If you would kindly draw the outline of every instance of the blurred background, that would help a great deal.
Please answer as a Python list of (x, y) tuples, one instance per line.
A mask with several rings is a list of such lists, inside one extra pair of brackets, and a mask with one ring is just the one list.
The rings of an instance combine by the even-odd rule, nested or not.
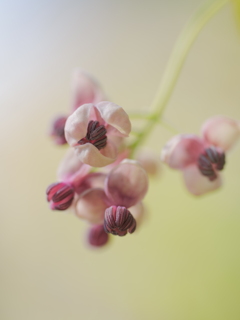
[[(148, 217), (137, 233), (121, 238), (114, 238), (108, 246), (100, 250), (89, 250), (84, 243), (86, 224), (69, 213), (51, 212), (45, 199), (45, 188), (56, 179), (56, 169), (66, 149), (54, 146), (47, 136), (50, 121), (56, 114), (67, 113), (70, 102), (70, 82), (73, 69), (78, 66), (88, 71), (100, 81), (110, 100), (120, 105), (129, 112), (148, 109), (157, 89), (167, 61), (179, 33), (186, 21), (203, 1), (197, 0), (151, 0), (147, 1), (107, 0), (43, 0), (39, 1), (21, 0), (0, 0), (0, 60), (1, 196), (1, 262), (0, 266), (1, 288), (1, 320), (91, 320), (98, 319), (111, 320), (159, 320), (234, 320), (240, 319), (240, 261), (239, 252), (240, 236), (239, 169), (240, 151), (239, 146), (229, 154), (224, 175), (225, 184), (221, 190), (198, 198), (191, 196), (184, 187), (180, 173), (163, 168), (160, 177), (150, 181), (150, 189), (145, 202), (148, 209)], [(237, 31), (232, 8), (229, 3), (205, 27), (192, 48), (166, 111), (164, 118), (181, 132), (198, 134), (204, 119), (217, 114), (224, 114), (240, 120), (240, 36)], [(172, 134), (163, 128), (156, 128), (145, 144), (158, 153)]]

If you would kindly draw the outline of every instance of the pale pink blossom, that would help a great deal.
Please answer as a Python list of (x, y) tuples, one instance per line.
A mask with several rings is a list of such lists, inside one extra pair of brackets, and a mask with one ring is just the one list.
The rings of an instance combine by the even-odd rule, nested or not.
[(160, 171), (160, 163), (159, 158), (153, 151), (146, 148), (139, 150), (136, 155), (136, 160), (140, 163), (147, 173), (151, 176), (157, 176)]
[[(106, 97), (98, 82), (94, 79), (91, 75), (84, 71), (79, 69), (76, 69), (73, 75), (72, 85), (71, 92), (70, 114), (76, 110), (80, 106), (87, 103), (91, 103), (95, 104), (104, 100), (106, 100)], [(65, 138), (64, 129), (66, 121), (68, 116), (67, 115), (63, 115), (55, 118), (51, 124), (50, 133), (49, 133), (56, 145), (62, 145), (67, 143)]]
[(208, 120), (203, 124), (201, 132), (202, 137), (201, 138), (195, 135), (179, 135), (172, 138), (165, 146), (162, 151), (161, 158), (168, 166), (174, 169), (182, 170), (185, 183), (188, 190), (195, 195), (200, 195), (218, 188), (221, 186), (222, 180), (219, 172), (224, 168), (225, 162), (225, 151), (229, 150), (237, 140), (240, 134), (239, 122), (219, 115)]
[[(108, 227), (108, 223), (111, 219), (111, 215), (118, 219), (119, 224), (118, 223), (112, 234), (124, 235), (129, 231), (133, 232), (136, 227), (136, 223), (141, 221), (144, 211), (142, 205), (138, 203), (142, 200), (146, 193), (148, 188), (148, 178), (146, 173), (142, 167), (135, 161), (131, 160), (125, 160), (109, 172), (105, 179), (104, 188), (93, 188), (86, 191), (80, 195), (74, 205), (75, 214), (80, 218), (84, 219), (93, 224), (100, 224), (105, 223), (105, 231), (110, 232), (112, 225)], [(133, 214), (127, 209), (131, 207)], [(118, 234), (116, 228), (120, 230)]]
[(92, 77), (89, 73), (80, 69), (76, 69), (74, 72), (73, 76), (72, 85), (71, 91), (72, 91), (71, 95), (72, 99), (71, 104), (71, 109), (73, 113), (78, 107), (79, 107), (84, 104), (88, 103), (92, 103), (95, 104), (102, 101), (106, 100), (106, 96), (97, 80)]
[(131, 130), (131, 124), (127, 113), (119, 106), (110, 102), (104, 101), (95, 105), (91, 104), (84, 104), (73, 113), (67, 120), (65, 127), (65, 136), (67, 141), (72, 148), (73, 146), (80, 161), (94, 167), (103, 167), (115, 161), (117, 157), (118, 149), (118, 144), (114, 139), (114, 137), (127, 137)]

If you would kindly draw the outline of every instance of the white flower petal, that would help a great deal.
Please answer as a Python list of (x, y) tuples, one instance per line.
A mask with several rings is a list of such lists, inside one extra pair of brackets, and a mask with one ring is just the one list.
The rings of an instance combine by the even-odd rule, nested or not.
[(57, 172), (57, 176), (59, 181), (64, 181), (68, 179), (73, 175), (84, 165), (79, 159), (76, 155), (73, 148), (69, 148), (67, 151), (67, 152), (62, 160), (59, 165)]
[(228, 118), (224, 116), (217, 116), (206, 120), (201, 129), (201, 132), (204, 140), (210, 145), (216, 146), (221, 148), (222, 150), (226, 151), (230, 149), (239, 138), (240, 136), (240, 129), (239, 122), (233, 119)]
[[(104, 101), (97, 104), (96, 107), (99, 111), (102, 117), (106, 123), (107, 124), (113, 127), (119, 131), (122, 135), (127, 136), (128, 136), (131, 130), (131, 123), (129, 119), (128, 115), (123, 109), (123, 108), (111, 102), (105, 101)], [(111, 131), (115, 131), (110, 127), (109, 132), (111, 135)]]
[(183, 175), (186, 186), (190, 193), (194, 194), (195, 195), (201, 195), (209, 192), (219, 188), (220, 187), (221, 187), (222, 182), (220, 174), (219, 173), (216, 180), (211, 181), (206, 177), (201, 174), (197, 166), (193, 165), (189, 166), (183, 170)]
[(86, 136), (88, 124), (91, 119), (89, 119), (92, 112), (93, 112), (94, 108), (93, 104), (84, 104), (69, 116), (66, 122), (65, 127), (65, 137), (67, 141), (70, 146), (75, 146), (78, 142), (80, 140)]
[(115, 160), (117, 156), (117, 150), (114, 145), (110, 142), (107, 142), (107, 146), (100, 150), (99, 150), (93, 145), (91, 143), (87, 143), (83, 145), (79, 145), (75, 147), (75, 150), (76, 154), (81, 162), (85, 163), (93, 167), (103, 167), (115, 161)]

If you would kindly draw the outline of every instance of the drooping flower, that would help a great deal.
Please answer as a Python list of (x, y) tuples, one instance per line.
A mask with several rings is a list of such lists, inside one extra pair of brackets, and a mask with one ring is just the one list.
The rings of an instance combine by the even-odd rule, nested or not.
[[(93, 224), (100, 224), (104, 223), (104, 227), (106, 232), (122, 236), (135, 231), (137, 222), (141, 220), (143, 213), (143, 208), (140, 202), (146, 194), (148, 187), (148, 178), (146, 173), (142, 167), (135, 161), (131, 160), (124, 160), (122, 163), (112, 169), (105, 178), (104, 188), (93, 188), (86, 191), (80, 195), (74, 205), (75, 214), (79, 217), (84, 219)], [(132, 210), (133, 214), (129, 211)]]
[(80, 106), (84, 104), (91, 103), (96, 104), (99, 102), (106, 100), (106, 96), (97, 80), (93, 78), (90, 74), (80, 69), (76, 69), (73, 74), (71, 99), (71, 111), (73, 112)]
[(161, 158), (170, 168), (181, 170), (183, 173), (184, 180), (187, 188), (193, 195), (200, 195), (216, 189), (220, 187), (222, 183), (221, 176), (219, 171), (223, 170), (225, 163), (225, 152), (230, 149), (240, 136), (240, 129), (238, 121), (222, 116), (218, 116), (208, 119), (203, 125), (201, 131), (201, 138), (194, 135), (178, 135), (172, 138), (165, 146), (162, 151)]
[[(92, 103), (94, 104), (106, 100), (106, 97), (98, 82), (94, 79), (91, 75), (84, 71), (77, 68), (74, 72), (73, 76), (71, 92), (70, 114), (76, 110), (80, 106), (87, 103)], [(62, 145), (67, 143), (65, 138), (64, 129), (66, 121), (68, 116), (67, 115), (63, 115), (55, 118), (51, 125), (50, 131), (50, 135), (55, 143), (58, 145)]]
[(114, 137), (127, 137), (131, 130), (131, 124), (127, 113), (119, 106), (110, 102), (104, 101), (95, 105), (91, 104), (84, 104), (73, 113), (67, 120), (65, 127), (65, 137), (70, 146), (74, 147), (76, 153), (80, 161), (94, 167), (103, 167), (115, 161), (117, 156), (118, 146)]

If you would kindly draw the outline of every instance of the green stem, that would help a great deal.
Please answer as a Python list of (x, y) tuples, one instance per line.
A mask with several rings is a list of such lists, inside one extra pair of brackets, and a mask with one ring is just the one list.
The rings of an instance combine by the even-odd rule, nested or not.
[(170, 98), (183, 66), (191, 47), (202, 29), (206, 24), (229, 0), (212, 0), (204, 4), (193, 16), (188, 22), (179, 37), (176, 43), (167, 65), (163, 78), (156, 96), (152, 104), (151, 108), (154, 112), (148, 117), (148, 121), (145, 127), (139, 135), (138, 139), (135, 140), (130, 146), (132, 155), (134, 153), (135, 149), (139, 146), (152, 130), (155, 124), (160, 120)]

